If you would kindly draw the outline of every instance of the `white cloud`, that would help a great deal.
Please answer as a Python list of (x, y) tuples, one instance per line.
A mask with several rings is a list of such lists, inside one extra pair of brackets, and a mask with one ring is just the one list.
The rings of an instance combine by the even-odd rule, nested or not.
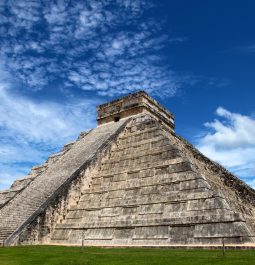
[[(96, 103), (91, 100), (71, 102), (64, 105), (52, 102), (35, 102), (27, 98), (22, 97), (19, 95), (12, 94), (8, 89), (1, 87), (0, 90), (0, 99), (1, 103), (0, 108), (0, 121), (1, 127), (8, 129), (8, 131), (23, 137), (29, 141), (34, 141), (57, 143), (60, 131), (63, 139), (68, 138), (75, 133), (77, 133), (77, 129), (81, 129), (91, 121), (92, 113), (90, 107)], [(85, 123), (77, 123), (81, 116), (85, 117), (81, 120)]]
[(76, 98), (70, 100), (64, 104), (54, 102), (44, 101), (39, 102), (29, 98), (20, 95), (13, 92), (8, 75), (4, 71), (0, 71), (1, 76), (0, 85), (0, 178), (0, 189), (8, 187), (14, 179), (23, 175), (27, 174), (32, 165), (41, 163), (54, 151), (56, 151), (67, 142), (75, 139), (80, 132), (96, 126), (95, 125), (95, 105), (100, 102), (93, 100), (80, 100)]
[(216, 111), (218, 118), (211, 122), (204, 124), (209, 130), (204, 137), (199, 138), (197, 145), (200, 151), (209, 157), (225, 166), (233, 172), (244, 179), (250, 184), (254, 186), (255, 176), (255, 120), (251, 117), (231, 112), (219, 106)]
[[(6, 68), (18, 82), (22, 82), (28, 89), (39, 90), (53, 83), (57, 80), (63, 84), (67, 84), (71, 87), (94, 91), (100, 95), (105, 95), (108, 88), (111, 96), (116, 95), (139, 89), (149, 89), (152, 94), (167, 95), (173, 95), (178, 87), (183, 84), (176, 73), (165, 67), (160, 56), (154, 55), (166, 45), (183, 41), (187, 38), (179, 37), (170, 38), (163, 33), (161, 24), (153, 19), (141, 19), (145, 10), (153, 7), (152, 1), (138, 0), (128, 1), (124, 0), (84, 1), (71, 1), (67, 0), (51, 1), (17, 0), (19, 1), (6, 1), (0, 10), (1, 45), (0, 55)], [(108, 74), (110, 80), (102, 75), (101, 71)], [(127, 72), (136, 67), (131, 76)], [(128, 26), (129, 30), (122, 29)]]
[(221, 107), (216, 110), (216, 114), (220, 117), (224, 119), (224, 122), (217, 120), (207, 123), (206, 126), (215, 130), (215, 134), (208, 134), (203, 141), (207, 142), (213, 141), (217, 147), (230, 148), (234, 148), (232, 147), (239, 148), (248, 147), (255, 144), (255, 120), (249, 117), (240, 114), (232, 113)]
[[(159, 51), (167, 45), (184, 42), (187, 38), (165, 35), (162, 24), (151, 17), (143, 16), (145, 11), (153, 7), (152, 1), (148, 0), (79, 0), (75, 1), (67, 0), (45, 1), (27, 0), (7, 1), (2, 0), (0, 4), (0, 150), (0, 188), (7, 186), (2, 183), (9, 183), (16, 176), (27, 173), (32, 164), (40, 163), (52, 152), (71, 139), (75, 138), (79, 132), (95, 125), (95, 105), (100, 102), (84, 98), (84, 94), (115, 96), (128, 93), (133, 91), (143, 89), (154, 95), (162, 96), (173, 96), (182, 85), (191, 82), (190, 78), (180, 76), (167, 66)], [(62, 102), (45, 99), (49, 91), (53, 94), (52, 90), (61, 91)], [(41, 99), (35, 98), (40, 93)]]

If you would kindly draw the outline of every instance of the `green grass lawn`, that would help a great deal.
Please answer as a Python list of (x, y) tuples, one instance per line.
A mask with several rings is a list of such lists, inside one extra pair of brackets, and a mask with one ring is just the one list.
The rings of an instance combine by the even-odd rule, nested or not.
[(120, 264), (145, 265), (166, 265), (170, 264), (179, 265), (193, 265), (221, 264), (242, 265), (244, 264), (255, 265), (255, 250), (227, 250), (224, 258), (220, 250), (184, 250), (162, 249), (143, 249), (139, 248), (119, 249), (107, 249), (87, 247), (82, 248), (78, 247), (43, 246), (27, 246), (25, 247), (12, 247), (0, 248), (0, 265), (35, 265), (37, 264), (52, 265), (115, 265)]

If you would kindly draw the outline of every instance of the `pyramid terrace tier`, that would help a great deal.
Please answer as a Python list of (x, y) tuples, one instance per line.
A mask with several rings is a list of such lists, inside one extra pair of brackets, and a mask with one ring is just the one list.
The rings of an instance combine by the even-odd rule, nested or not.
[[(162, 130), (162, 125), (153, 119), (151, 120), (132, 124), (125, 129), (125, 133), (121, 135), (108, 156), (103, 159), (98, 174), (92, 177), (90, 186), (83, 191), (76, 205), (70, 208), (64, 220), (58, 224), (52, 237), (53, 242), (65, 242), (76, 243), (83, 240), (89, 244), (140, 244), (144, 245), (157, 244), (200, 243), (204, 242), (211, 243), (216, 243), (223, 237), (228, 237), (228, 242), (250, 242), (251, 234), (242, 215), (232, 210), (219, 190), (214, 189), (181, 150), (178, 149)], [(181, 236), (175, 235), (177, 231)], [(201, 232), (200, 229), (207, 229)]]

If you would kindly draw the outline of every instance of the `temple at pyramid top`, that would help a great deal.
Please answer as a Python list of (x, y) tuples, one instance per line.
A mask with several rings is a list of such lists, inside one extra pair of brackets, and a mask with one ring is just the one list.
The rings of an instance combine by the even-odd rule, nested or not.
[(149, 96), (146, 92), (142, 91), (138, 91), (138, 92), (127, 95), (118, 99), (98, 106), (97, 109), (98, 119), (97, 117), (98, 125), (105, 124), (111, 122), (117, 122), (122, 119), (139, 114), (144, 113), (148, 113), (155, 118), (161, 123), (167, 126), (172, 131), (174, 131), (174, 115), (169, 111), (158, 103), (156, 100)]

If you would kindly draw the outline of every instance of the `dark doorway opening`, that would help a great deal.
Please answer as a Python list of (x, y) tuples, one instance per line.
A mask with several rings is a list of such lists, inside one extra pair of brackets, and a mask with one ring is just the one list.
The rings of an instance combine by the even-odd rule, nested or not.
[(121, 117), (117, 116), (115, 117), (114, 118), (114, 122), (117, 122), (121, 119), (119, 118)]

